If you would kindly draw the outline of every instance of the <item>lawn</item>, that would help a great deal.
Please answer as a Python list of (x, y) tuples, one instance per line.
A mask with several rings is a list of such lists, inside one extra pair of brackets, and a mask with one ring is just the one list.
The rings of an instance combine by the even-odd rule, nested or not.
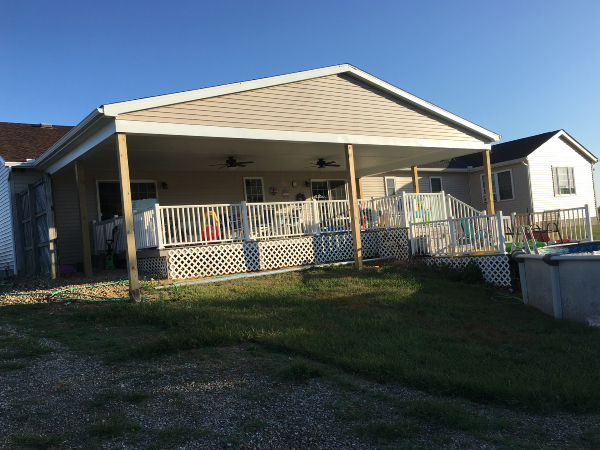
[[(360, 274), (347, 267), (334, 267), (163, 290), (158, 299), (137, 305), (127, 303), (15, 306), (3, 307), (0, 312), (0, 321), (30, 329), (33, 336), (53, 338), (79, 352), (98, 355), (110, 362), (159, 357), (189, 349), (250, 343), (258, 344), (272, 352), (286, 353), (333, 366), (366, 379), (387, 383), (399, 383), (434, 393), (538, 412), (569, 411), (600, 411), (600, 330), (576, 323), (556, 320), (511, 298), (496, 294), (486, 285), (467, 285), (448, 280), (432, 269), (391, 264), (367, 268)], [(144, 295), (156, 295), (152, 287), (144, 286)]]
[(600, 224), (595, 224), (597, 225), (592, 225), (592, 229), (593, 239), (596, 240), (600, 240)]

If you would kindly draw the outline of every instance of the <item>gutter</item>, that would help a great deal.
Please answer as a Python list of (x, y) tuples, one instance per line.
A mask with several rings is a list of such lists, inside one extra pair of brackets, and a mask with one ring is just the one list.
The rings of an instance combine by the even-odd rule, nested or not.
[(87, 116), (76, 126), (54, 144), (33, 162), (33, 167), (37, 167), (46, 162), (50, 158), (58, 156), (64, 151), (66, 146), (77, 137), (88, 129), (104, 116), (103, 109), (104, 108), (100, 107), (94, 110)]

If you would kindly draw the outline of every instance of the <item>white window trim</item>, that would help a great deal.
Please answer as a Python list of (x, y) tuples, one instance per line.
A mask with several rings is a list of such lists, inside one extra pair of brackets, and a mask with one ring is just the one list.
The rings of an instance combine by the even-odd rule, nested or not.
[(441, 192), (445, 191), (444, 190), (443, 185), (443, 181), (441, 176), (430, 176), (429, 179), (430, 189), (430, 193), (433, 193), (432, 185), (431, 180), (435, 178), (439, 179), (440, 181)]
[(243, 177), (243, 181), (244, 195), (243, 201), (247, 201), (246, 183), (244, 182), (247, 180), (253, 180), (260, 179), (261, 181), (261, 186), (263, 201), (263, 203), (266, 203), (266, 198), (264, 189), (265, 187), (264, 181), (263, 177)]
[[(505, 169), (496, 171), (490, 173), (495, 180), (495, 184), (496, 196), (499, 200), (494, 200), (494, 204), (495, 203), (507, 201), (511, 201), (515, 200), (514, 180), (513, 176), (512, 169), (508, 168), (510, 169)], [(506, 172), (506, 171), (510, 172), (512, 198), (500, 200), (499, 196), (498, 185), (497, 174), (502, 172)], [(484, 204), (486, 204), (487, 200), (484, 193), (485, 182), (485, 178), (483, 172), (480, 176), (481, 188), (482, 199)]]
[(385, 196), (388, 196), (388, 190), (387, 192), (388, 187), (387, 182), (388, 179), (392, 179), (394, 182), (394, 195), (397, 194), (397, 186), (396, 177), (394, 176), (387, 176), (385, 177), (384, 178), (384, 190)]
[[(577, 196), (577, 189), (575, 181), (575, 166), (551, 166), (551, 170), (552, 174), (554, 195), (556, 197), (573, 197)], [(554, 174), (556, 173), (558, 178), (558, 170), (555, 171), (554, 169), (558, 169), (561, 168), (567, 168), (567, 178), (568, 176), (568, 169), (573, 169), (573, 186), (575, 190), (575, 194), (561, 194), (560, 191), (559, 179), (555, 179)]]
[[(101, 219), (101, 212), (99, 194), (99, 183), (108, 182), (113, 182), (120, 183), (120, 180), (116, 179), (103, 179), (95, 181), (96, 192), (97, 210), (97, 215), (98, 221), (109, 220), (113, 218)], [(160, 203), (159, 200), (157, 180), (145, 179), (134, 179), (129, 181), (132, 183), (155, 183), (155, 188), (157, 199), (157, 203)]]
[(332, 178), (328, 178), (326, 179), (310, 179), (311, 186), (310, 189), (311, 199), (312, 197), (312, 183), (315, 182), (323, 182), (323, 181), (327, 182), (328, 194), (329, 197), (331, 197), (331, 189), (329, 183), (331, 181), (342, 181), (345, 183), (345, 187), (346, 201), (348, 198), (348, 193), (349, 189), (347, 180), (345, 179)]

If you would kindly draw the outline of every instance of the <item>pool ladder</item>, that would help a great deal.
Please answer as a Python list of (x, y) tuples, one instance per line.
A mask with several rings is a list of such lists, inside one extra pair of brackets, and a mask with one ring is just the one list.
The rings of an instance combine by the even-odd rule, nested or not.
[[(516, 245), (521, 242), (524, 244), (523, 249), (526, 253), (530, 254), (532, 253), (539, 254), (535, 239), (530, 225), (524, 225), (522, 226), (518, 226), (515, 228), (512, 245), (511, 246), (511, 253), (517, 248)], [(533, 252), (529, 244), (528, 234), (532, 242)]]

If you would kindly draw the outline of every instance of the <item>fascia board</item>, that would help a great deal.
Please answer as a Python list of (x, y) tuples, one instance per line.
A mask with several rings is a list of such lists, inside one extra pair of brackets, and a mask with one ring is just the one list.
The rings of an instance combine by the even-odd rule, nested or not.
[(501, 136), (475, 124), (435, 105), (390, 84), (368, 73), (348, 64), (343, 64), (288, 74), (218, 86), (150, 97), (134, 100), (103, 105), (103, 111), (105, 115), (115, 117), (121, 114), (147, 109), (203, 99), (296, 82), (337, 74), (347, 73), (375, 87), (457, 125), (475, 132), (491, 142), (500, 140)]
[(402, 147), (444, 148), (455, 149), (468, 149), (473, 151), (490, 149), (491, 145), (478, 141), (465, 141), (407, 138), (400, 138), (392, 137), (304, 132), (225, 127), (152, 122), (121, 120), (115, 120), (117, 133), (148, 135), (168, 135), (239, 139), (297, 142), (312, 142), (363, 145)]
[(76, 126), (72, 129), (35, 160), (34, 165), (38, 166), (44, 163), (46, 159), (52, 156), (63, 147), (67, 145), (70, 141), (76, 138), (97, 120), (102, 117), (102, 114), (100, 108), (94, 110)]
[(594, 164), (598, 162), (598, 158), (597, 158), (590, 152), (573, 138), (569, 134), (562, 129), (557, 135), (559, 137), (563, 137), (573, 146), (585, 157), (589, 160)]
[[(499, 163), (495, 163), (490, 165), (490, 168), (500, 167), (504, 166), (518, 163), (527, 160), (526, 156), (525, 158), (520, 158)], [(468, 170), (472, 172), (483, 170), (483, 165), (479, 166), (477, 166), (470, 169)]]

